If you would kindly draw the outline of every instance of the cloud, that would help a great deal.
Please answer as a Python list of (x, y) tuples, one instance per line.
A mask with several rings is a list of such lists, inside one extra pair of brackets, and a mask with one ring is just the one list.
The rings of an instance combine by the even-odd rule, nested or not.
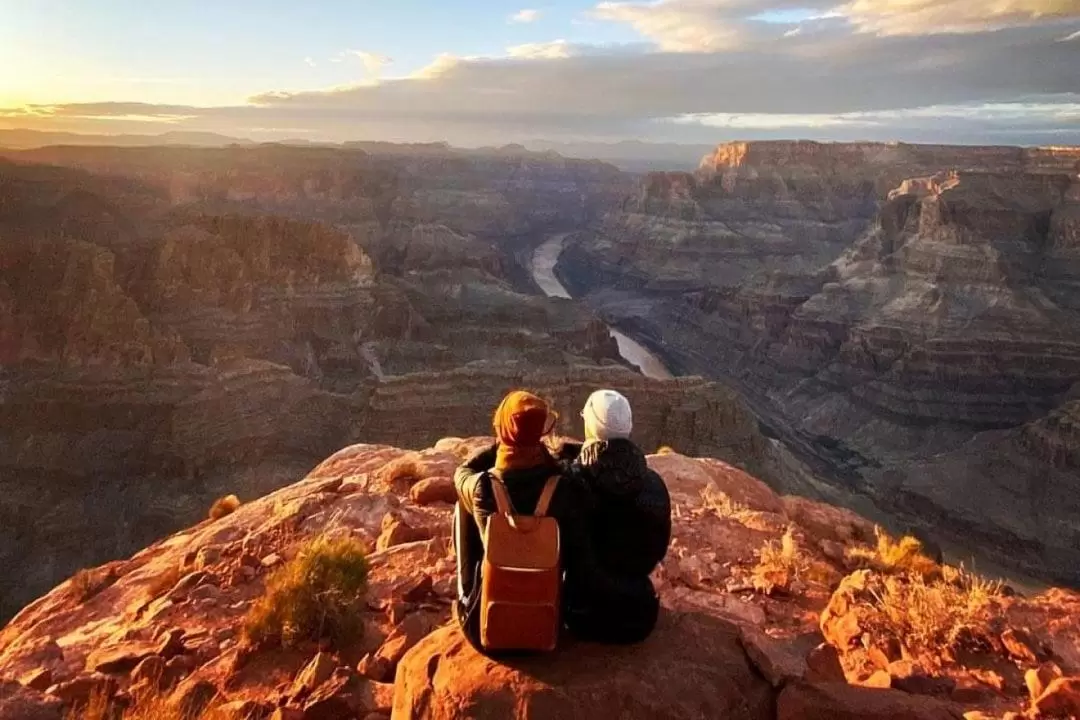
[(309, 56), (310, 57), (305, 57), (304, 60), (305, 64), (306, 64), (311, 67), (316, 67), (317, 65), (316, 61), (311, 57)]
[(522, 24), (534, 22), (540, 18), (541, 14), (539, 10), (533, 9), (522, 9), (509, 18), (509, 22)]
[(1080, 30), (1072, 33), (1064, 37), (1060, 38), (1059, 42), (1068, 42), (1078, 40), (1080, 40)]
[(600, 2), (589, 14), (591, 18), (627, 25), (665, 52), (717, 52), (761, 44), (791, 30), (826, 29), (854, 30), (881, 35), (915, 35), (986, 31), (1019, 26), (1080, 19), (1080, 0), (878, 0), (852, 0), (838, 4), (831, 0), (654, 0), (650, 2)]
[[(133, 117), (163, 117), (174, 127), (241, 135), (253, 128), (309, 128), (312, 139), (448, 140), (460, 144), (485, 144), (533, 139), (643, 139), (708, 143), (735, 138), (799, 136), (823, 139), (883, 139), (978, 142), (1080, 143), (1080, 42), (1061, 40), (1075, 30), (1058, 20), (982, 32), (920, 34), (864, 32), (843, 18), (820, 17), (795, 23), (739, 19), (740, 14), (762, 12), (761, 3), (729, 1), (721, 19), (737, 31), (734, 45), (706, 51), (662, 50), (656, 42), (640, 46), (586, 46), (559, 41), (513, 46), (498, 58), (440, 54), (429, 65), (409, 75), (312, 92), (269, 91), (237, 106), (204, 108), (133, 103), (46, 106), (0, 110), (0, 124), (76, 130), (108, 124), (109, 132), (137, 132)], [(777, 0), (771, 8), (782, 18), (784, 9)], [(809, 14), (828, 13), (823, 2)], [(680, 4), (669, 0), (649, 7)]]
[(346, 50), (338, 55), (343, 58), (358, 58), (362, 63), (368, 76), (372, 78), (378, 78), (385, 66), (393, 62), (391, 58), (381, 54), (358, 50)]
[(509, 47), (506, 52), (508, 57), (522, 59), (562, 59), (570, 57), (572, 53), (572, 49), (569, 43), (562, 39), (544, 43), (531, 43)]
[(862, 30), (890, 34), (907, 34), (975, 32), (1033, 23), (1080, 18), (1080, 3), (1076, 0), (995, 0), (991, 3), (984, 0), (854, 0), (836, 9)]

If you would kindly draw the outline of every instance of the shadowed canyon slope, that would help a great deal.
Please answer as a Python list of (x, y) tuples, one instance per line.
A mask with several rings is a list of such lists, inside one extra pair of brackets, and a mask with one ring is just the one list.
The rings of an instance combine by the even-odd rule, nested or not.
[(663, 355), (675, 369), (727, 380), (741, 392), (764, 422), (821, 475), (871, 495), (883, 507), (921, 521), (945, 539), (966, 539), (1016, 567), (1078, 583), (1080, 465), (1076, 464), (1076, 395), (1080, 374), (1080, 149), (964, 148), (902, 145), (779, 143), (726, 144), (705, 159), (696, 174), (650, 174), (622, 206), (577, 235), (555, 270), (574, 295)]
[(127, 554), (204, 515), (214, 498), (233, 492), (248, 500), (271, 491), (347, 442), (359, 440), (421, 446), (448, 434), (485, 432), (499, 395), (518, 384), (531, 385), (574, 408), (598, 385), (624, 388), (639, 406), (642, 440), (652, 446), (679, 438), (685, 447), (753, 465), (761, 448), (755, 424), (732, 393), (702, 380), (658, 386), (623, 368), (603, 323), (571, 303), (521, 293), (528, 279), (514, 258), (555, 223), (584, 223), (624, 181), (610, 166), (541, 155), (469, 155), (429, 150), (397, 154), (262, 147), (226, 150), (63, 148), (13, 154), (0, 164), (0, 490), (5, 498), (0, 514), (1, 617), (79, 568)]

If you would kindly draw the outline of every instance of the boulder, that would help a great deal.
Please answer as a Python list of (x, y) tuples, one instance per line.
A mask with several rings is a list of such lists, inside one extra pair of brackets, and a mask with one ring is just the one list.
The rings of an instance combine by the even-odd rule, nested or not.
[(794, 682), (786, 686), (778, 698), (776, 720), (962, 720), (963, 714), (956, 705), (929, 697), (910, 694), (896, 690), (861, 687), (840, 683), (822, 683)]
[(453, 504), (456, 500), (456, 490), (452, 479), (447, 477), (440, 478), (429, 478), (421, 481), (412, 486), (409, 493), (411, 500), (418, 505), (425, 506), (440, 503)]
[(115, 679), (100, 673), (85, 674), (53, 686), (48, 689), (48, 694), (57, 697), (67, 706), (85, 705), (93, 695), (103, 694), (111, 698), (118, 691), (118, 684)]
[(687, 720), (735, 717), (751, 720), (773, 718), (774, 701), (771, 686), (754, 671), (739, 644), (737, 628), (728, 622), (699, 613), (663, 613), (651, 638), (636, 646), (607, 646), (583, 643), (567, 643), (554, 654), (493, 661), (474, 650), (455, 627), (444, 627), (425, 638), (403, 658), (397, 672), (392, 716), (399, 720), (487, 718), (560, 720), (566, 718), (649, 718), (655, 720)]
[(61, 720), (64, 716), (63, 705), (61, 701), (54, 697), (49, 696), (15, 682), (0, 681), (0, 720)]
[(1075, 718), (1080, 717), (1080, 677), (1062, 677), (1052, 681), (1040, 697), (1033, 704), (1033, 708), (1039, 713), (1039, 717), (1062, 717)]
[(313, 657), (311, 661), (300, 671), (294, 680), (291, 691), (293, 697), (312, 692), (329, 679), (338, 665), (335, 659), (327, 653), (321, 652)]

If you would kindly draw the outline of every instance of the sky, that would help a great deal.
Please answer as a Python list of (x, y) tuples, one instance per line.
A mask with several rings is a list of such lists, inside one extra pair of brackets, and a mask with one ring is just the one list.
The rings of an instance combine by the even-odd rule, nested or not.
[(1021, 144), (1080, 144), (1080, 0), (474, 0), (470, 2), (405, 0), (0, 0), (0, 127), (99, 133), (215, 132), (254, 139), (445, 141), (468, 146), (535, 141), (644, 141), (701, 143), (775, 137)]

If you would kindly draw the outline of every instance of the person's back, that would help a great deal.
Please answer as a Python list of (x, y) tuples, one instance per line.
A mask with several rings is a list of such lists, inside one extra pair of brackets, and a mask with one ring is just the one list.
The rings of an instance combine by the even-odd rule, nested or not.
[[(550, 480), (558, 478), (545, 514), (555, 519), (559, 526), (561, 564), (568, 576), (587, 576), (596, 574), (583, 568), (591, 565), (587, 534), (584, 512), (588, 504), (583, 487), (564, 474), (560, 465), (543, 446), (542, 438), (550, 432), (554, 417), (536, 397), (521, 392), (509, 394), (497, 411), (494, 424), (498, 443), (474, 456), (456, 470), (455, 481), (460, 508), (468, 517), (457, 523), (456, 542), (459, 555), (459, 601), (455, 606), (455, 614), (466, 635), (474, 645), (480, 647), (479, 604), (481, 587), (480, 568), (484, 552), (481, 540), (490, 518), (498, 509), (493, 483), (502, 481), (515, 514), (528, 515), (535, 511)], [(530, 419), (520, 410), (524, 406), (535, 407), (536, 411)]]
[(669, 493), (661, 477), (647, 466), (644, 454), (629, 438), (632, 427), (631, 409), (625, 397), (615, 391), (603, 390), (591, 395), (582, 413), (585, 423), (586, 443), (578, 449), (576, 460), (571, 464), (571, 476), (588, 490), (591, 503), (589, 518), (589, 542), (595, 552), (596, 563), (605, 577), (604, 589), (580, 600), (568, 616), (568, 624), (578, 637), (609, 642), (635, 642), (644, 639), (654, 627), (659, 609), (659, 602), (649, 576), (666, 554), (671, 532), (671, 507)]
[(598, 562), (610, 573), (621, 576), (649, 575), (666, 554), (671, 532), (671, 505), (668, 490), (660, 476), (648, 467), (643, 452), (629, 439), (616, 438), (609, 440), (589, 443), (583, 447), (576, 463), (580, 470), (580, 478), (592, 492), (593, 505), (590, 517), (590, 531)]

